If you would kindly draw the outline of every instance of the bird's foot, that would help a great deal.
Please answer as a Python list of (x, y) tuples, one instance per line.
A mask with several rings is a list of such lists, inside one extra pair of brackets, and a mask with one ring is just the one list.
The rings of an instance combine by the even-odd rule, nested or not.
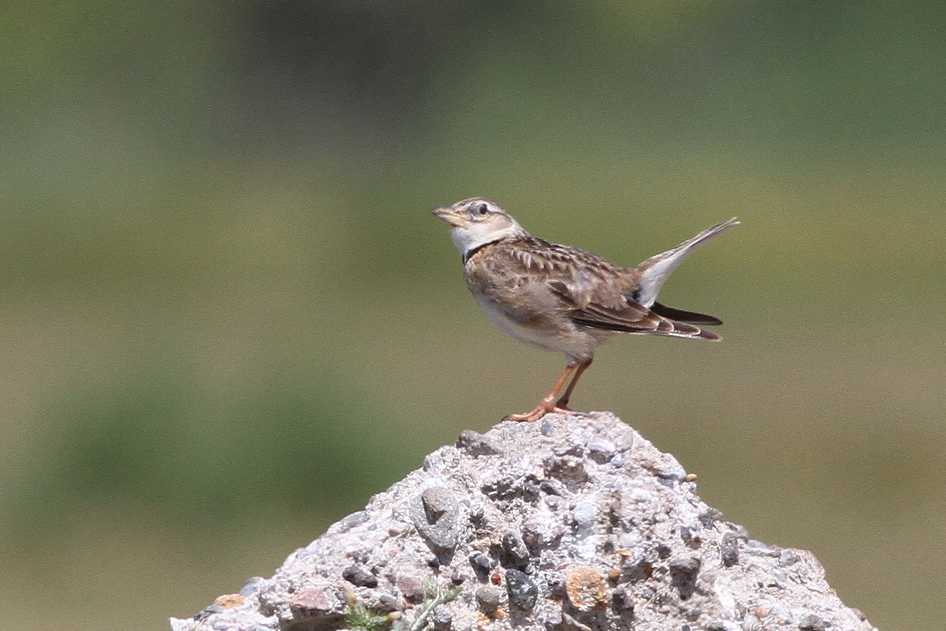
[(517, 414), (510, 414), (502, 420), (530, 422), (534, 422), (542, 418), (549, 413), (571, 414), (573, 411), (566, 407), (567, 401), (560, 400), (556, 403), (553, 398), (545, 398), (534, 409), (529, 412)]

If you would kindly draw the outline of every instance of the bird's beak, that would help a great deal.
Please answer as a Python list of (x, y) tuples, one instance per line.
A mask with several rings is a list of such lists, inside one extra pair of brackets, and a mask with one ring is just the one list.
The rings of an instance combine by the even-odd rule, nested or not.
[(463, 224), (462, 217), (451, 207), (440, 207), (433, 210), (431, 213), (447, 223), (452, 227), (457, 227)]

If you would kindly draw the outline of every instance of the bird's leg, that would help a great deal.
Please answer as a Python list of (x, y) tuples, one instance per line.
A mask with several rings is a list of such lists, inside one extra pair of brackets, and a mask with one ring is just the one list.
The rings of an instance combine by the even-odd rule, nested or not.
[(593, 359), (588, 360), (577, 365), (577, 369), (570, 383), (566, 389), (564, 395), (556, 402), (555, 406), (562, 409), (568, 409), (568, 404), (571, 396), (578, 381), (584, 372), (591, 364)]
[(559, 413), (567, 413), (571, 410), (556, 404), (558, 394), (564, 386), (570, 375), (578, 368), (580, 372), (584, 370), (578, 362), (574, 362), (568, 364), (548, 395), (540, 401), (538, 405), (530, 412), (518, 414), (512, 414), (505, 417), (504, 420), (533, 422), (540, 419), (546, 414), (550, 412)]

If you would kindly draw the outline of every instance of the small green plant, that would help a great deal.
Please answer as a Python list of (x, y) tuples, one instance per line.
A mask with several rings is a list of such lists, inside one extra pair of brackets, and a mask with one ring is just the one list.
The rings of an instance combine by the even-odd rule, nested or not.
[(370, 608), (362, 602), (357, 600), (353, 602), (349, 600), (349, 610), (345, 618), (345, 626), (352, 631), (384, 631), (391, 622), (391, 617), (378, 613)]
[(433, 610), (439, 605), (451, 601), (457, 597), (461, 591), (460, 587), (452, 587), (448, 589), (444, 589), (434, 581), (430, 580), (425, 583), (424, 587), (425, 597), (420, 607), (420, 612), (410, 628), (410, 631), (426, 631), (429, 627), (428, 619)]

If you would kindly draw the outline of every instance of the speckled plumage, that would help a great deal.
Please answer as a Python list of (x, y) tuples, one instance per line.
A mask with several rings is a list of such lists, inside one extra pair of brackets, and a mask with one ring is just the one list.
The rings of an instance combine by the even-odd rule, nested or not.
[[(531, 235), (497, 204), (482, 198), (472, 198), (435, 210), (434, 214), (451, 225), (451, 235), (462, 256), (467, 285), (491, 322), (503, 332), (524, 343), (546, 350), (562, 352), (567, 356), (568, 366), (548, 397), (533, 412), (508, 417), (518, 420), (536, 420), (549, 411), (567, 411), (566, 405), (578, 379), (593, 359), (595, 348), (619, 332), (711, 340), (720, 340), (719, 336), (700, 327), (722, 323), (711, 316), (668, 308), (656, 302), (657, 294), (669, 275), (684, 258), (700, 246), (738, 223), (734, 218), (714, 226), (674, 248), (651, 258), (633, 268), (621, 268), (590, 252), (574, 247), (551, 243)], [(556, 397), (573, 371), (575, 375), (564, 394), (556, 403)]]

